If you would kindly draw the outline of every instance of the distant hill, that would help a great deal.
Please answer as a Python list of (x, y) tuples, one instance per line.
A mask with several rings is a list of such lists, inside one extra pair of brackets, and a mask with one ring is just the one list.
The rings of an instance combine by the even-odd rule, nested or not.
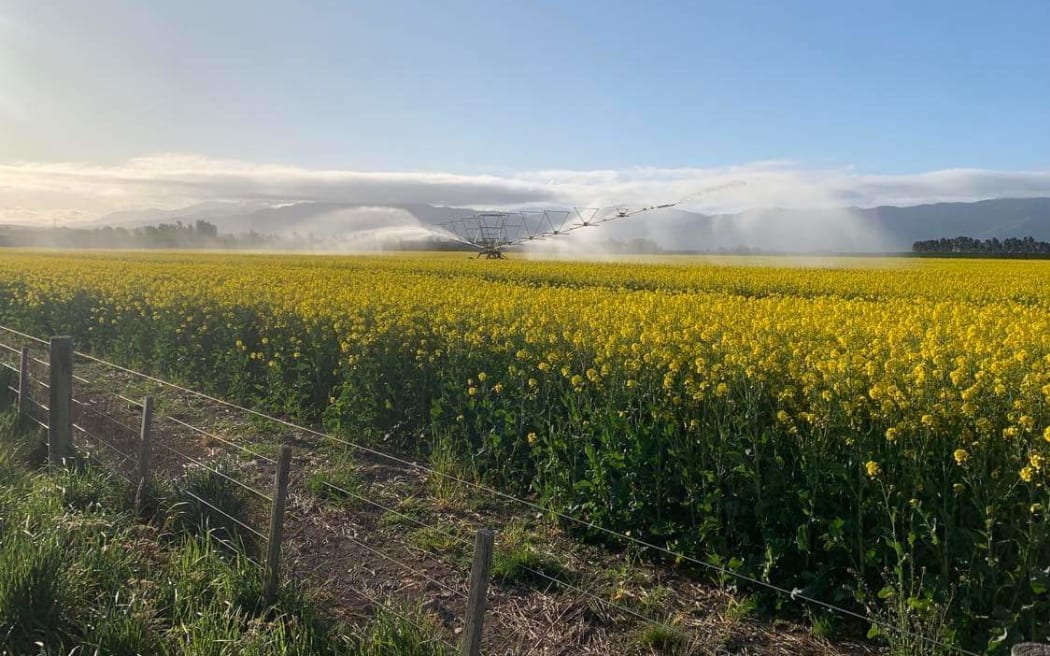
[(968, 203), (942, 203), (905, 207), (879, 207), (863, 211), (886, 234), (892, 236), (895, 246), (908, 249), (914, 241), (963, 235), (979, 239), (1031, 236), (1037, 240), (1050, 240), (1050, 198), (1030, 198), (1026, 199), (997, 199)]
[[(650, 239), (666, 249), (683, 250), (756, 249), (775, 252), (883, 252), (910, 251), (913, 242), (962, 235), (979, 239), (1031, 236), (1037, 240), (1050, 240), (1050, 198), (1003, 199), (963, 203), (940, 203), (903, 207), (793, 209), (775, 208), (755, 209), (733, 214), (709, 215), (675, 209), (641, 215), (628, 221), (610, 224), (584, 237), (590, 242)], [(102, 217), (94, 224), (133, 227), (165, 222), (207, 220), (217, 225), (226, 234), (247, 232), (326, 235), (337, 235), (357, 231), (435, 225), (444, 220), (472, 213), (471, 209), (415, 204), (397, 204), (381, 207), (343, 203), (295, 202), (277, 205), (212, 202), (175, 210), (148, 210), (115, 213)], [(567, 239), (580, 239), (579, 234)]]

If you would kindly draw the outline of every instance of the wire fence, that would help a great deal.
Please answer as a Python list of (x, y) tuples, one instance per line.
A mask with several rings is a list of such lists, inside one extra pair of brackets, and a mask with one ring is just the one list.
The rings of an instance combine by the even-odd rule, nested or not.
[[(762, 580), (634, 536), (628, 535), (500, 490), (346, 438), (317, 430), (114, 363), (91, 354), (75, 352), (76, 359), (153, 385), (155, 390), (194, 399), (294, 432), (298, 436), (332, 444), (434, 480), (439, 479), (524, 512), (599, 533), (623, 545), (690, 564), (722, 578), (777, 594), (792, 602), (799, 602), (940, 648), (971, 656), (975, 653), (812, 596), (799, 587)], [(278, 460), (263, 452), (262, 448), (213, 428), (199, 427), (193, 418), (174, 408), (155, 413), (152, 421), (154, 472), (175, 481), (189, 470), (203, 471), (263, 504), (273, 504), (274, 498), (264, 487), (275, 476)], [(141, 463), (140, 447), (144, 402), (128, 394), (99, 389), (91, 376), (74, 375), (73, 424), (85, 456), (135, 485)], [(345, 512), (340, 523), (330, 523), (323, 517), (295, 510), (287, 513), (297, 531), (321, 535), (310, 544), (320, 549), (318, 568), (329, 567), (363, 553), (385, 562), (392, 572), (400, 572), (446, 593), (451, 599), (468, 600), (466, 587), (451, 584), (392, 552), (389, 543), (377, 544), (364, 537), (374, 526), (359, 525), (361, 513)], [(318, 487), (360, 504), (374, 513), (433, 533), (451, 545), (469, 550), (472, 542), (468, 536), (399, 508), (399, 502), (320, 478), (312, 490), (306, 484), (310, 473), (298, 470), (291, 490), (303, 500), (318, 494)], [(607, 610), (678, 633), (682, 625), (671, 625), (662, 617), (634, 608), (552, 572), (523, 563), (522, 570), (555, 589), (566, 590)], [(357, 582), (343, 584), (345, 588), (377, 607), (414, 625), (423, 635), (434, 635), (433, 627), (423, 627), (405, 611), (406, 595)], [(48, 361), (32, 356), (26, 366), (30, 382), (25, 411), (32, 421), (47, 428)], [(269, 537), (260, 529), (231, 514), (196, 491), (185, 488), (183, 494), (264, 543)], [(0, 365), (9, 372), (20, 372), (11, 357), (21, 355), (21, 349), (0, 340)], [(38, 351), (47, 341), (0, 325), (0, 331), (28, 341)], [(445, 567), (463, 569), (447, 552), (433, 554)], [(215, 463), (235, 457), (241, 466), (234, 473)], [(454, 622), (445, 627), (452, 636), (463, 627)], [(433, 639), (455, 648), (446, 636), (436, 635)], [(337, 549), (350, 545), (349, 556), (340, 556)], [(412, 548), (402, 541), (399, 546), (408, 554)], [(20, 389), (8, 385), (8, 391), (17, 395)]]
[[(102, 389), (89, 377), (72, 374), (71, 424), (78, 455), (133, 486), (138, 484), (141, 476), (141, 454), (143, 401)], [(195, 437), (202, 430), (175, 418), (161, 416), (178, 430), (152, 424), (149, 429), (156, 454), (151, 459), (151, 478), (166, 483), (178, 482), (189, 470), (203, 472), (246, 493), (249, 497), (267, 503), (271, 501), (270, 495), (215, 465), (216, 454), (200, 446), (195, 438), (187, 438), (186, 432)], [(44, 429), (49, 429), (49, 422), (50, 366), (49, 361), (33, 353), (38, 352), (46, 357), (45, 342), (18, 333), (27, 340), (30, 354), (26, 361), (26, 397), (22, 403), (23, 412), (30, 421)], [(232, 515), (191, 489), (180, 489), (177, 493), (188, 498), (247, 533), (265, 542), (267, 536), (257, 526), (262, 526), (268, 507), (258, 506), (247, 515), (256, 521), (254, 526)], [(20, 375), (20, 368), (15, 363), (21, 355), (21, 349), (0, 341), (0, 365), (13, 374)], [(8, 385), (6, 390), (16, 399), (19, 394), (19, 387)], [(223, 440), (226, 444), (236, 446), (233, 441)], [(266, 462), (274, 464), (275, 460), (267, 457)]]
[[(267, 545), (269, 537), (264, 531), (265, 512), (275, 500), (265, 486), (272, 479), (279, 460), (217, 431), (197, 425), (184, 414), (173, 410), (154, 413), (151, 423), (151, 468), (153, 477), (170, 483), (184, 480), (188, 472), (203, 472), (254, 501), (254, 511), (231, 513), (207, 494), (208, 488), (181, 487), (178, 494), (262, 545)], [(133, 487), (139, 482), (141, 459), (142, 419), (145, 403), (125, 393), (114, 393), (111, 378), (100, 384), (90, 376), (73, 374), (72, 425), (78, 456)], [(346, 589), (375, 608), (413, 626), (426, 641), (454, 650), (453, 631), (442, 632), (423, 624), (409, 599), (395, 591), (362, 584), (344, 585)], [(29, 341), (30, 355), (26, 360), (28, 393), (23, 406), (29, 419), (44, 430), (49, 426), (48, 405), (50, 366), (47, 357), (46, 342), (18, 334)], [(335, 527), (323, 529), (401, 570), (402, 577), (426, 577), (428, 582), (463, 598), (465, 593), (427, 575), (403, 560)], [(0, 366), (18, 376), (21, 349), (0, 341)], [(254, 554), (246, 552), (229, 534), (212, 532), (210, 538), (260, 567), (265, 567)], [(224, 468), (221, 463), (239, 457), (236, 468)], [(6, 389), (14, 398), (19, 395), (19, 387), (10, 384)], [(299, 516), (288, 514), (302, 524), (308, 523)]]

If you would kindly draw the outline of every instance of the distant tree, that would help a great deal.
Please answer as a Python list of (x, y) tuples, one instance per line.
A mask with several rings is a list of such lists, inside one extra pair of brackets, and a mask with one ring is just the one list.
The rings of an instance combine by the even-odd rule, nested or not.
[(194, 234), (198, 237), (207, 240), (211, 240), (217, 238), (218, 234), (218, 230), (217, 226), (205, 220), (198, 219), (194, 224), (193, 229)]

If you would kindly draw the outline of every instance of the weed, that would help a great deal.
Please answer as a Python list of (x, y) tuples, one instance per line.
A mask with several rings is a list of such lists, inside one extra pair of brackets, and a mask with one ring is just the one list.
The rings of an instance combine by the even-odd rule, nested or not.
[(759, 606), (759, 601), (757, 597), (751, 596), (742, 596), (738, 597), (731, 597), (727, 603), (725, 613), (728, 620), (735, 623), (740, 622), (755, 613)]

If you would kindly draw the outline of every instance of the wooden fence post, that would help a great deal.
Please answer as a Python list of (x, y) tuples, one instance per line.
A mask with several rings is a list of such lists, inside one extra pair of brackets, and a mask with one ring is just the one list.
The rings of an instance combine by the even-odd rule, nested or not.
[(141, 510), (145, 495), (148, 489), (150, 481), (152, 425), (154, 406), (154, 400), (152, 396), (147, 396), (143, 399), (142, 410), (142, 418), (140, 430), (140, 436), (138, 470), (138, 485), (135, 498), (135, 509)]
[(278, 589), (281, 546), (290, 465), (292, 450), (290, 445), (285, 444), (281, 448), (274, 481), (270, 526), (267, 545), (264, 597), (264, 602), (269, 605), (274, 601)]
[(466, 610), (465, 623), (461, 647), (461, 656), (479, 656), (483, 629), (484, 614), (486, 609), (486, 597), (493, 551), (494, 535), (493, 531), (488, 529), (479, 529), (476, 534), (470, 581), (470, 587)]
[(72, 395), (73, 351), (72, 338), (67, 336), (50, 337), (49, 346), (49, 395), (48, 418), (48, 443), (49, 465), (54, 466), (61, 466), (71, 459), (73, 453), (72, 444)]
[(17, 401), (17, 411), (19, 415), (23, 415), (28, 414), (29, 396), (29, 362), (30, 358), (29, 351), (29, 346), (26, 345), (21, 348), (19, 368), (18, 396)]

